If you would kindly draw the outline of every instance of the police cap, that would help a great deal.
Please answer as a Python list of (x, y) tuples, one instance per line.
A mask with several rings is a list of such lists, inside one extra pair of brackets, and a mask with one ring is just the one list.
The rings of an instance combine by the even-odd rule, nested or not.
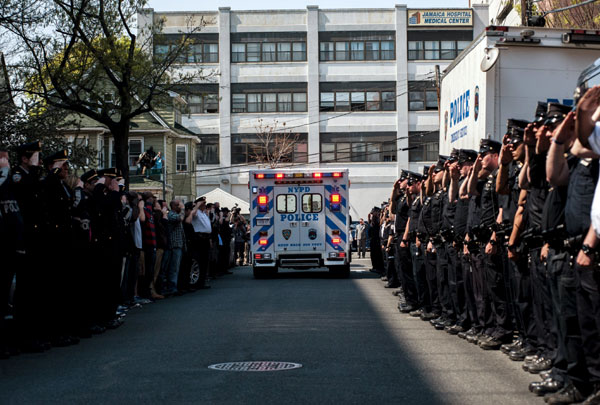
[(510, 136), (510, 143), (515, 144), (522, 142), (525, 129), (529, 123), (528, 121), (517, 119), (507, 119), (507, 132)]
[(400, 174), (399, 180), (402, 181), (406, 180), (408, 176), (408, 171), (402, 170), (401, 169)]
[(459, 152), (459, 163), (462, 164), (469, 162), (474, 163), (477, 158), (478, 153), (474, 150), (468, 149), (460, 149)]
[(448, 158), (448, 162), (451, 163), (452, 163), (458, 160), (459, 150), (460, 149), (453, 148), (449, 157)]
[(568, 113), (572, 110), (572, 106), (562, 105), (564, 104), (549, 102), (548, 106), (546, 119), (544, 123), (545, 125), (554, 124), (562, 122)]
[(98, 176), (101, 177), (107, 177), (116, 178), (117, 176), (117, 169), (115, 168), (109, 168), (105, 169), (102, 169), (98, 171)]
[(539, 100), (536, 109), (534, 122), (538, 123), (542, 122), (546, 120), (547, 111), (548, 107), (548, 103), (540, 101)]
[(439, 158), (435, 166), (434, 173), (436, 173), (444, 170), (444, 166), (449, 157), (444, 155), (439, 155)]
[(99, 178), (98, 173), (95, 169), (93, 169), (86, 172), (80, 177), (82, 182), (84, 183), (88, 183), (98, 179)]
[(43, 159), (45, 165), (50, 165), (57, 162), (64, 162), (68, 161), (68, 150), (64, 149), (56, 152), (44, 158)]
[(481, 139), (480, 141), (480, 145), (479, 154), (494, 153), (499, 153), (499, 152), (501, 148), (501, 143), (490, 139)]
[(423, 180), (426, 180), (428, 178), (428, 174), (430, 166), (424, 166), (423, 169)]
[(422, 180), (423, 178), (424, 177), (420, 174), (412, 172), (409, 172), (408, 180), (408, 184), (411, 185), (412, 185)]
[(23, 144), (18, 146), (16, 149), (17, 154), (19, 158), (23, 156), (30, 155), (36, 152), (40, 152), (41, 150), (41, 142), (39, 141), (35, 141), (37, 142), (32, 142)]

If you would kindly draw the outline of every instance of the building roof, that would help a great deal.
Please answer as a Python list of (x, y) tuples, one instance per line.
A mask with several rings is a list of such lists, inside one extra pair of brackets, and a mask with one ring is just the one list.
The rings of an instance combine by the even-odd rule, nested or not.
[(219, 202), (222, 208), (226, 207), (230, 209), (237, 205), (241, 209), (240, 213), (243, 215), (250, 215), (250, 207), (249, 203), (239, 198), (234, 196), (219, 188), (216, 188), (202, 196), (206, 196), (206, 201), (209, 203)]

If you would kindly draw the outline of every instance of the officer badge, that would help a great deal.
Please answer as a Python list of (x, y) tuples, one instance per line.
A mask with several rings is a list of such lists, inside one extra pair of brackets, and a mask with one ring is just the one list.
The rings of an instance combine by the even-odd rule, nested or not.
[(289, 239), (291, 236), (291, 230), (289, 229), (284, 229), (283, 231), (282, 229), (282, 234), (285, 240), (289, 240)]
[(17, 173), (14, 173), (12, 177), (13, 182), (17, 183), (21, 181), (22, 177), (21, 174)]
[(315, 240), (317, 237), (317, 230), (311, 228), (308, 233), (308, 236), (310, 240)]

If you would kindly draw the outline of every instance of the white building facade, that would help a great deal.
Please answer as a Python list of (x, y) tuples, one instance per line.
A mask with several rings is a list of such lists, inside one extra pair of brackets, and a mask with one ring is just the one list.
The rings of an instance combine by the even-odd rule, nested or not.
[(438, 98), (436, 71), (441, 72), (488, 24), (488, 5), (475, 5), (470, 9), (448, 9), (414, 10), (398, 5), (389, 9), (322, 9), (310, 5), (304, 10), (235, 11), (225, 7), (213, 12), (160, 12), (148, 10), (138, 18), (140, 29), (150, 22), (163, 21), (162, 35), (154, 38), (154, 52), (163, 52), (194, 25), (203, 24), (202, 29), (192, 35), (194, 43), (187, 55), (181, 58), (181, 70), (200, 69), (211, 76), (189, 87), (188, 101), (189, 113), (182, 118), (182, 124), (200, 137), (196, 158), (197, 195), (201, 195), (218, 187), (244, 200), (248, 199), (248, 171), (256, 167), (255, 156), (261, 132), (287, 133), (296, 145), (284, 160), (293, 167), (349, 168), (351, 184), (350, 201), (352, 219), (365, 218), (372, 207), (387, 200), (400, 169), (418, 170), (437, 159), (439, 134)]

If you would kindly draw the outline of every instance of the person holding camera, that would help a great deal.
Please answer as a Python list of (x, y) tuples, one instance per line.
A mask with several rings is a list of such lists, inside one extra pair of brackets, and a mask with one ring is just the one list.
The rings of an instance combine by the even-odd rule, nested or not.
[(207, 278), (209, 255), (212, 241), (211, 240), (212, 227), (208, 211), (207, 210), (205, 197), (200, 197), (195, 201), (195, 205), (186, 219), (186, 222), (192, 224), (194, 231), (194, 238), (191, 249), (199, 267), (199, 285), (195, 288), (202, 289), (207, 289), (211, 287), (207, 284)]

